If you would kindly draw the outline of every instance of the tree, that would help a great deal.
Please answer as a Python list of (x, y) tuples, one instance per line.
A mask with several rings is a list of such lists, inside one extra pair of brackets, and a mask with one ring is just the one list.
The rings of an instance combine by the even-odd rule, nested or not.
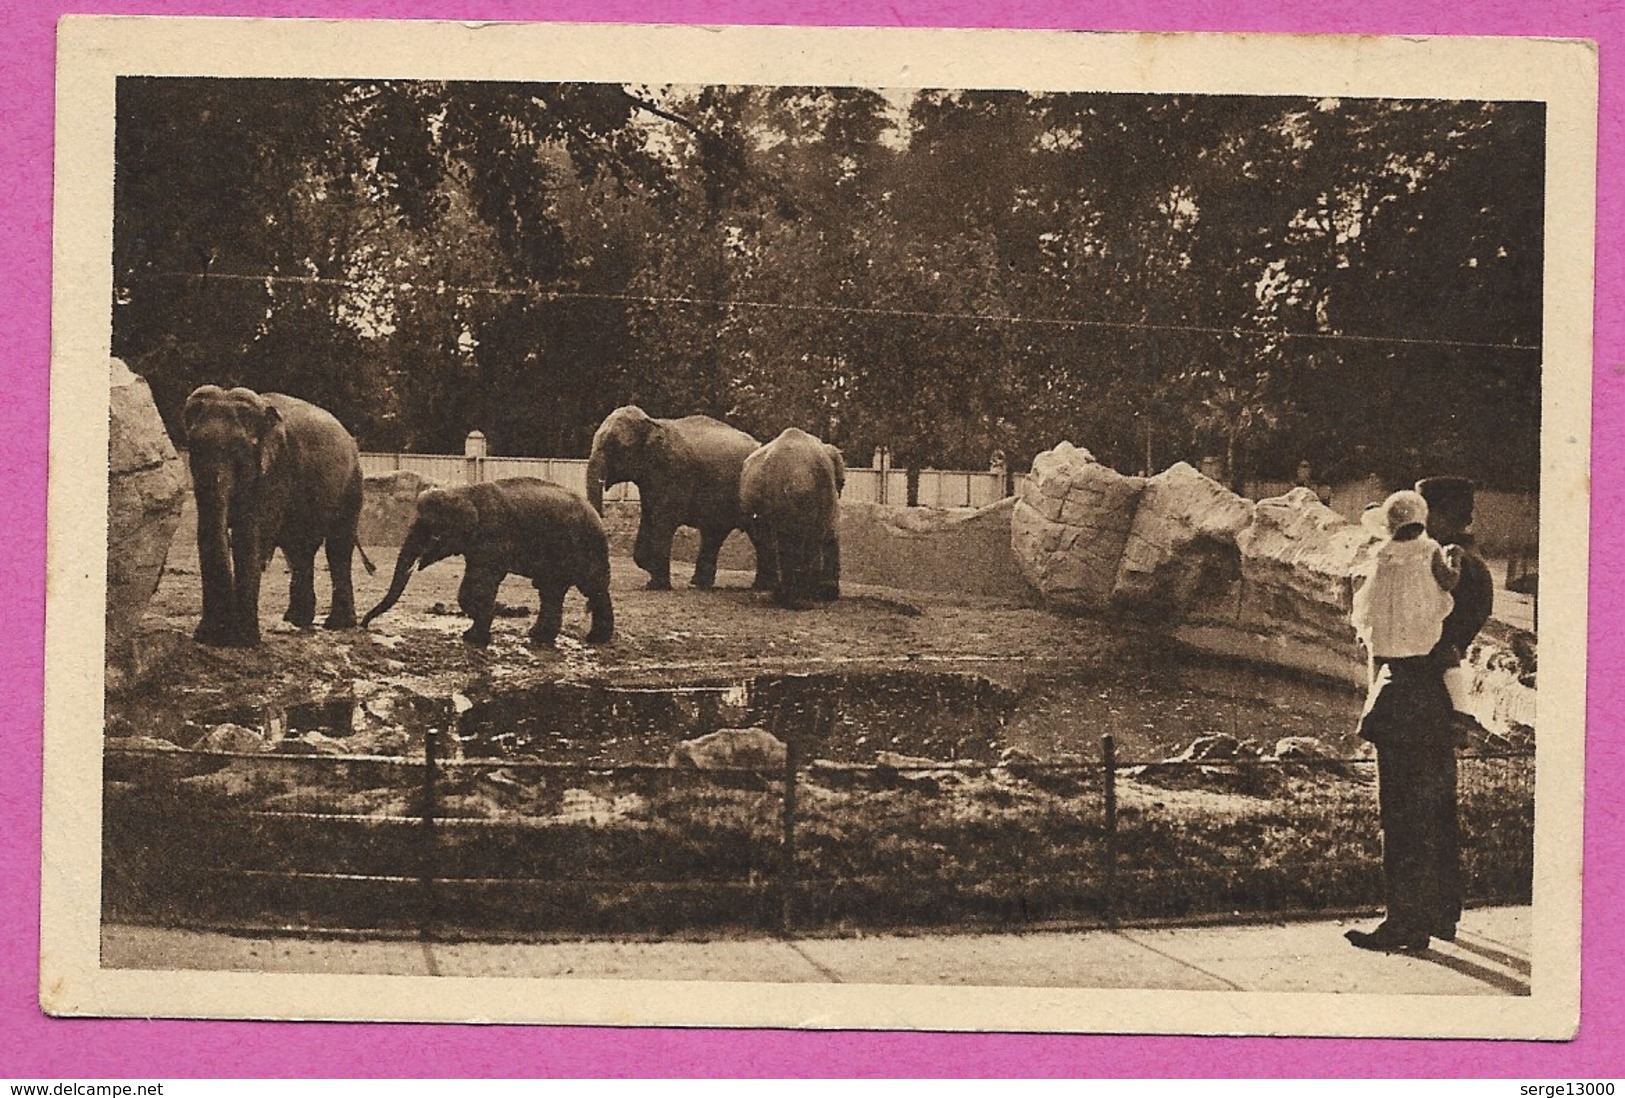
[(1543, 113), (1533, 104), (937, 90), (903, 94), (856, 88), (126, 79), (119, 86), (115, 228), (115, 349), (148, 376), (167, 416), (201, 380), (286, 389), (332, 407), (369, 445), (448, 450), (478, 426), (502, 453), (584, 454), (593, 426), (618, 403), (639, 402), (654, 414), (714, 413), (766, 437), (793, 422), (854, 451), (885, 445), (901, 464), (982, 467), (995, 449), (1021, 464), (1066, 437), (1122, 468), (1157, 467), (1223, 450), (1231, 480), (1292, 469), (1300, 458), (1339, 476), (1457, 470), (1509, 487), (1535, 484), (1538, 449)]

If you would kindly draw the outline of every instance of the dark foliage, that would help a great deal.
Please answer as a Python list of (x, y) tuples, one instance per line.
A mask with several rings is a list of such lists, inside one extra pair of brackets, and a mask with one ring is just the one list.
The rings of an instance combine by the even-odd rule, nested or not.
[(1218, 455), (1232, 476), (1288, 476), (1304, 458), (1325, 477), (1464, 471), (1487, 485), (1533, 489), (1538, 475), (1544, 120), (1540, 104), (997, 92), (889, 94), (850, 88), (631, 88), (617, 85), (131, 78), (120, 80), (116, 145), (114, 350), (148, 378), (171, 424), (188, 390), (204, 380), (288, 391), (333, 408), (370, 448), (455, 452), (468, 429), (483, 429), (498, 453), (581, 456), (605, 412), (632, 400), (659, 415), (712, 412), (766, 437), (793, 423), (832, 439), (858, 461), (885, 445), (899, 465), (982, 468), (997, 449), (1017, 468), (1065, 437), (1126, 470)]

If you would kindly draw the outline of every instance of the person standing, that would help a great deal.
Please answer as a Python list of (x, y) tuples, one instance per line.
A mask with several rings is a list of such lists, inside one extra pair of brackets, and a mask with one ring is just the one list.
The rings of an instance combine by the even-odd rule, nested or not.
[(1348, 930), (1346, 938), (1362, 949), (1417, 951), (1426, 949), (1432, 936), (1453, 937), (1460, 904), (1459, 844), (1455, 822), (1455, 770), (1453, 712), (1445, 683), (1445, 624), (1457, 610), (1450, 592), (1460, 587), (1464, 549), (1457, 544), (1446, 550), (1423, 530), (1438, 529), (1420, 484), (1417, 491), (1396, 492), (1368, 517), (1386, 539), (1373, 551), (1369, 575), (1354, 597), (1352, 621), (1370, 657), (1371, 687), (1358, 733), (1377, 747), (1380, 823), (1382, 828), (1386, 918), (1374, 931)]
[[(1455, 548), (1461, 574), (1454, 592), (1455, 605), (1445, 621), (1433, 655), (1442, 675), (1463, 662), (1472, 643), (1493, 611), (1494, 582), (1488, 566), (1476, 549), (1471, 531), (1476, 490), (1472, 481), (1464, 477), (1444, 476), (1420, 480), (1415, 487), (1429, 505), (1428, 533), (1443, 546)], [(1457, 764), (1453, 733), (1450, 748), (1433, 761), (1439, 778), (1432, 786), (1438, 792), (1423, 808), (1434, 817), (1427, 831), (1438, 836), (1438, 850), (1432, 867), (1438, 881), (1430, 924), (1431, 936), (1452, 941), (1461, 912), (1463, 888), (1457, 815)], [(1476, 725), (1472, 719), (1453, 712), (1452, 722)]]

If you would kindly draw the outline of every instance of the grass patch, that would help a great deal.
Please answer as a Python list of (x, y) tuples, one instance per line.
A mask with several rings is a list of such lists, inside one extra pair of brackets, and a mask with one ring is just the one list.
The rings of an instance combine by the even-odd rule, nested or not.
[[(169, 923), (271, 924), (345, 928), (411, 928), (426, 917), (452, 932), (662, 933), (729, 928), (773, 930), (783, 909), (783, 802), (777, 780), (746, 775), (723, 780), (692, 771), (626, 775), (479, 771), (450, 773), (441, 786), (433, 838), (414, 817), (421, 807), (417, 768), (236, 760), (201, 775), (172, 767), (138, 775), (126, 760), (104, 788), (104, 904), (112, 918)], [(1108, 842), (1099, 773), (1035, 784), (1009, 773), (820, 774), (799, 783), (793, 911), (798, 929), (883, 928), (1102, 919), (1110, 908), (1122, 919), (1309, 911), (1381, 904), (1380, 839), (1371, 766), (1204, 767), (1118, 780), (1117, 830)], [(1532, 891), (1533, 759), (1462, 761), (1460, 816), (1470, 899), (1527, 903)]]

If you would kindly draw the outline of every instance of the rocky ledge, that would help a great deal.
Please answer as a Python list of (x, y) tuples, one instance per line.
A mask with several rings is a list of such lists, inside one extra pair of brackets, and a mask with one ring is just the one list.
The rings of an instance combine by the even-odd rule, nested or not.
[[(1366, 670), (1349, 621), (1354, 575), (1376, 541), (1364, 528), (1329, 509), (1307, 488), (1253, 503), (1182, 462), (1152, 477), (1127, 476), (1098, 462), (1089, 451), (1065, 442), (1036, 458), (1011, 512), (1011, 547), (1022, 574), (1052, 608), (1118, 618), (1169, 633), (1197, 650), (1363, 684)], [(1473, 673), (1469, 711), (1486, 729), (1513, 734), (1534, 726), (1534, 638), (1493, 619), (1467, 657)]]

